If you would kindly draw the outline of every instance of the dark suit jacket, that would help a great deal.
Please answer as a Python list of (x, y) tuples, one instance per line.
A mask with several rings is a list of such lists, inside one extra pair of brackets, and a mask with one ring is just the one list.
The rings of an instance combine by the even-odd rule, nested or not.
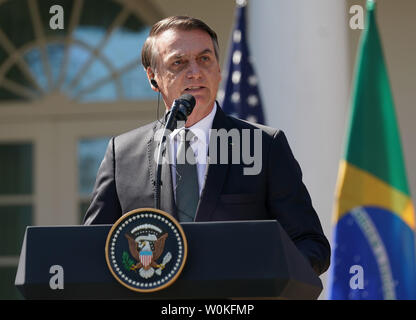
[[(237, 129), (240, 133), (245, 129), (261, 129), (261, 151), (262, 171), (256, 175), (243, 175), (244, 164), (230, 164), (209, 164), (205, 182), (194, 221), (257, 220), (276, 219), (281, 225), (301, 252), (307, 257), (317, 274), (321, 274), (329, 268), (330, 254), (330, 246), (322, 230), (320, 222), (311, 202), (307, 189), (303, 183), (301, 170), (293, 155), (283, 132), (272, 128), (251, 123), (228, 116), (218, 107), (212, 124), (213, 129)], [(155, 154), (157, 143), (154, 139), (154, 132), (162, 127), (159, 120), (111, 139), (104, 158), (98, 172), (91, 204), (84, 218), (84, 224), (112, 224), (122, 215), (134, 209), (154, 206)], [(170, 167), (167, 163), (162, 170), (161, 209), (177, 217), (173, 192)], [(236, 144), (228, 143), (229, 160)], [(254, 138), (250, 139), (251, 148), (254, 148)]]

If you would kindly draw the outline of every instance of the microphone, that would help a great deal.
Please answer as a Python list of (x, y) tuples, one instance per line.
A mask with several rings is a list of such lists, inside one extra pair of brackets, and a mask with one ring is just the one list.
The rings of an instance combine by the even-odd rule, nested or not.
[(174, 101), (170, 111), (166, 125), (165, 129), (172, 131), (176, 128), (178, 120), (186, 122), (187, 118), (192, 112), (195, 106), (196, 102), (195, 98), (189, 94), (180, 95), (182, 96)]
[(155, 190), (154, 205), (156, 209), (160, 209), (160, 195), (161, 179), (162, 161), (161, 161), (166, 140), (166, 134), (167, 130), (172, 131), (176, 128), (178, 120), (182, 121), (186, 121), (188, 116), (191, 114), (195, 106), (196, 102), (195, 98), (189, 94), (182, 94), (179, 99), (174, 100), (173, 104), (171, 108), (170, 113), (163, 132), (162, 139), (159, 145), (156, 174), (155, 186)]

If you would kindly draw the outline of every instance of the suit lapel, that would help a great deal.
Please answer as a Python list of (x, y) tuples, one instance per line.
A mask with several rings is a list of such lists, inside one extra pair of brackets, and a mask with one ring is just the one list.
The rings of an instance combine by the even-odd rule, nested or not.
[[(223, 184), (224, 184), (231, 159), (231, 145), (228, 143), (228, 159), (227, 164), (219, 164), (220, 154), (218, 150), (217, 155), (217, 162), (208, 164), (204, 187), (202, 191), (196, 214), (195, 221), (210, 221), (221, 193)], [(162, 166), (161, 206), (161, 210), (165, 211), (170, 214), (178, 220), (176, 206), (174, 198), (171, 168), (168, 160)], [(154, 132), (148, 143), (147, 147), (149, 163), (149, 171), (152, 185), (155, 195), (156, 162), (155, 155), (158, 151), (158, 144), (154, 139), (154, 135), (156, 131), (162, 128), (161, 122), (157, 122), (153, 128)], [(232, 127), (223, 111), (217, 104), (217, 109), (212, 126), (213, 130), (226, 129), (228, 132)], [(217, 150), (221, 149), (218, 146)], [(170, 156), (167, 153), (166, 157)]]
[[(161, 181), (160, 204), (160, 209), (166, 212), (174, 217), (178, 219), (174, 200), (172, 179), (170, 162), (169, 154), (165, 150), (164, 158), (169, 161), (163, 161), (161, 177)], [(162, 124), (158, 121), (153, 128), (153, 134), (148, 143), (147, 149), (149, 162), (149, 172), (153, 189), (153, 193), (155, 196), (155, 189), (156, 171), (157, 165), (156, 165), (159, 142), (154, 141), (154, 136), (158, 130), (162, 129)], [(169, 146), (169, 143), (166, 144)]]
[[(219, 143), (217, 150), (217, 157), (216, 163), (210, 163), (208, 164), (204, 187), (201, 193), (201, 197), (197, 209), (195, 221), (211, 221), (211, 217), (221, 193), (222, 189), (227, 173), (229, 167), (229, 163), (231, 159), (231, 145), (227, 143), (228, 158), (227, 164), (220, 164), (219, 158), (220, 160)], [(231, 126), (226, 116), (217, 103), (217, 111), (212, 124), (212, 129), (216, 130), (223, 129), (230, 130)], [(212, 134), (210, 140), (210, 148), (212, 143)]]

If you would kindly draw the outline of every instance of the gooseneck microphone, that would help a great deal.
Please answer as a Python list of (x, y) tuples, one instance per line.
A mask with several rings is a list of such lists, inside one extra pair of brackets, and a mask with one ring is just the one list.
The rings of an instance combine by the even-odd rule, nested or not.
[(162, 159), (163, 154), (165, 149), (166, 141), (166, 136), (177, 127), (177, 120), (186, 122), (187, 118), (192, 112), (195, 106), (196, 102), (195, 98), (189, 94), (183, 94), (180, 98), (174, 100), (173, 104), (169, 113), (167, 121), (163, 131), (162, 139), (159, 145), (158, 153), (156, 174), (155, 187), (155, 191), (154, 206), (156, 209), (160, 209), (160, 193), (161, 181)]

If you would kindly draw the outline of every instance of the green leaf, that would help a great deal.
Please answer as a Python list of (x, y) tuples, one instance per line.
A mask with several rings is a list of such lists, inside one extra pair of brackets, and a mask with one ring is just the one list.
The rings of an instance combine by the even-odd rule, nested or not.
[(129, 255), (125, 250), (122, 255), (122, 261), (123, 265), (126, 270), (130, 270), (131, 266), (134, 265), (134, 261), (132, 259), (131, 260)]

